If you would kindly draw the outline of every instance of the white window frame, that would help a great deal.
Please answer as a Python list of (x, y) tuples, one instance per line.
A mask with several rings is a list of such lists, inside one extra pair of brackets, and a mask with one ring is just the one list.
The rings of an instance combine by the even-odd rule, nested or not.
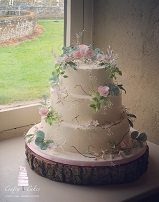
[[(80, 39), (80, 43), (87, 44), (93, 44), (93, 8), (94, 0), (65, 0), (65, 20), (66, 18), (65, 25), (65, 37), (64, 42), (66, 46), (68, 46), (76, 42), (76, 34), (85, 30), (81, 38)], [(10, 137), (14, 137), (18, 135), (22, 135), (27, 132), (30, 127), (34, 124), (40, 122), (40, 117), (38, 112), (39, 104), (31, 104), (33, 105), (28, 105), (24, 106), (16, 107), (9, 109), (0, 110), (0, 140), (5, 139)]]

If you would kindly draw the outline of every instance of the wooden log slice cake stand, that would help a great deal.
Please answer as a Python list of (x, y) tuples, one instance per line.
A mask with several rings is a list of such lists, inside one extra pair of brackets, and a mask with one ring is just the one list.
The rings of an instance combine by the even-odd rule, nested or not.
[[(142, 176), (147, 169), (148, 165), (149, 147), (148, 149), (148, 145), (139, 152), (133, 156), (127, 157), (121, 160), (113, 160), (113, 165), (111, 161), (97, 160), (84, 158), (84, 160), (77, 158), (73, 160), (68, 158), (61, 157), (58, 155), (51, 155), (46, 152), (48, 150), (40, 150), (35, 144), (25, 143), (27, 160), (32, 170), (36, 173), (43, 177), (48, 178), (52, 180), (66, 183), (82, 185), (90, 185), (115, 184), (126, 183), (131, 182), (137, 180), (141, 176)], [(76, 154), (79, 155), (81, 154)]]

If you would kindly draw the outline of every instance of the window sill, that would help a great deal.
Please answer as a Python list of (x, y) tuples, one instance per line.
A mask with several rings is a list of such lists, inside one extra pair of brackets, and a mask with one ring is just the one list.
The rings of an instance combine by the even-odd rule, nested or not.
[(40, 122), (40, 117), (38, 113), (39, 104), (30, 104), (30, 105), (14, 107), (15, 108), (4, 109), (0, 111), (0, 140), (8, 138), (17, 136), (23, 134), (34, 124)]

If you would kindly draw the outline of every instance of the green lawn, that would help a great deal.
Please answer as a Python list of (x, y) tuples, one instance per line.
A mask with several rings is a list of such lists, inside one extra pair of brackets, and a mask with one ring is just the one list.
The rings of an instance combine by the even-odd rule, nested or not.
[(9, 104), (18, 101), (22, 101), (33, 100), (41, 98), (45, 94), (49, 95), (49, 88), (50, 84), (48, 81), (54, 68), (54, 64), (52, 55), (52, 51), (56, 52), (57, 54), (61, 53), (61, 49), (63, 45), (63, 21), (58, 22), (48, 21), (44, 21), (42, 20), (37, 23), (45, 28), (45, 29), (41, 35), (37, 38), (29, 41), (23, 42), (21, 44), (12, 46), (4, 47), (0, 47), (0, 104)]

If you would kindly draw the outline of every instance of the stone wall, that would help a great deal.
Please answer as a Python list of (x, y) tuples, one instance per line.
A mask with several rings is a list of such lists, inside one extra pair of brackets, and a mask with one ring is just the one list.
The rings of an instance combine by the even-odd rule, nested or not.
[(2, 17), (0, 17), (0, 43), (3, 43), (9, 41), (7, 40), (15, 39), (19, 39), (28, 36), (32, 34), (37, 24), (37, 17), (35, 13), (26, 11), (1, 11), (0, 13)]
[(34, 6), (20, 7), (12, 6), (14, 7), (1, 6), (0, 9), (0, 13), (7, 10), (13, 11), (20, 10), (18, 9), (22, 10), (26, 10), (30, 12), (33, 12), (37, 14), (38, 18), (64, 18), (64, 6), (63, 4), (59, 4), (59, 6)]
[(135, 128), (141, 131), (145, 131), (147, 133), (149, 141), (159, 144), (159, 55), (159, 4), (159, 0), (119, 0), (121, 1), (113, 0), (95, 0), (95, 4), (94, 8), (95, 12), (94, 33), (94, 41), (95, 47), (99, 47), (106, 50), (108, 44), (110, 45), (118, 55), (119, 61), (118, 59), (119, 66), (123, 73), (122, 79), (119, 78), (120, 83), (122, 83), (127, 91), (126, 96), (123, 92), (123, 103), (128, 109), (129, 107), (131, 113), (135, 114), (137, 118), (134, 124)]
[(57, 7), (55, 6), (49, 7), (49, 6), (47, 7), (28, 7), (28, 10), (31, 11), (35, 12), (38, 16), (38, 18), (64, 18), (64, 7), (62, 6)]

